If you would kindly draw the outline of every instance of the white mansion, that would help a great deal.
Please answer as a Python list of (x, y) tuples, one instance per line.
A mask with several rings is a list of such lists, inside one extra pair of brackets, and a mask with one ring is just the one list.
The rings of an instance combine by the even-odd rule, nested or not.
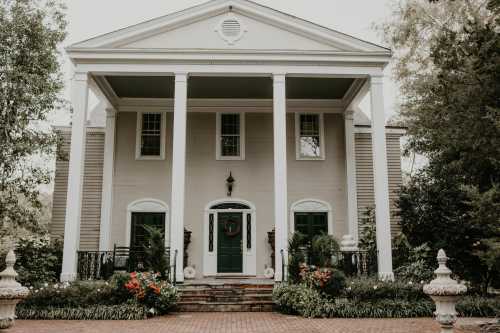
[[(53, 214), (50, 232), (65, 239), (62, 280), (77, 279), (78, 251), (112, 251), (116, 247), (139, 247), (145, 239), (143, 224), (161, 228), (174, 263), (177, 282), (183, 282), (185, 265), (197, 278), (221, 276), (263, 277), (273, 266), (275, 279), (280, 280), (289, 237), (296, 229), (310, 236), (324, 232), (336, 236), (345, 251), (357, 250), (359, 220), (367, 207), (375, 206), (379, 277), (392, 278), (391, 235), (399, 227), (392, 213), (394, 193), (401, 181), (399, 140), (402, 130), (385, 126), (383, 86), (383, 71), (392, 56), (390, 50), (246, 0), (214, 0), (204, 4), (106, 34), (69, 46), (67, 52), (74, 66), (72, 89), (73, 118), (71, 127), (59, 129), (70, 151), (69, 161), (57, 161)], [(358, 104), (368, 93), (371, 100), (371, 121), (362, 114)], [(88, 109), (89, 90), (101, 99), (97, 107)], [(190, 243), (184, 251), (184, 230), (190, 231)], [(269, 243), (269, 233), (274, 229), (274, 243)]]

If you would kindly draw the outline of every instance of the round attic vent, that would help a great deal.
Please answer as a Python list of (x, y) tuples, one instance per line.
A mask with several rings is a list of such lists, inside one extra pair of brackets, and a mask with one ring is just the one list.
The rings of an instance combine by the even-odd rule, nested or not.
[(238, 18), (233, 15), (228, 15), (230, 16), (226, 17), (216, 26), (215, 31), (217, 31), (222, 39), (226, 41), (227, 44), (232, 45), (237, 41), (241, 39), (246, 31), (245, 27)]
[(241, 25), (238, 20), (231, 18), (232, 19), (227, 19), (222, 22), (221, 27), (221, 32), (225, 37), (233, 39), (238, 37), (240, 35), (241, 31)]

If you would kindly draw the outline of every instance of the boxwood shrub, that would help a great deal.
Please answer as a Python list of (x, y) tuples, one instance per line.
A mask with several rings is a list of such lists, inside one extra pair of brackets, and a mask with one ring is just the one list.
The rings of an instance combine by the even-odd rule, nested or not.
[(98, 305), (83, 307), (34, 307), (27, 306), (23, 304), (16, 306), (16, 315), (18, 319), (35, 320), (139, 320), (146, 319), (147, 315), (147, 311), (145, 307), (134, 302), (128, 302), (123, 304), (113, 305)]
[[(306, 317), (357, 318), (395, 318), (418, 317), (432, 317), (435, 310), (434, 302), (423, 293), (421, 284), (402, 282), (383, 282), (372, 279), (354, 279), (349, 281), (345, 290), (339, 297), (331, 298), (304, 284), (278, 284), (273, 291), (273, 298), (278, 311), (288, 314), (294, 314)], [(471, 317), (494, 317), (500, 315), (500, 297), (487, 297), (470, 295), (460, 299), (457, 305), (457, 311), (460, 316)]]

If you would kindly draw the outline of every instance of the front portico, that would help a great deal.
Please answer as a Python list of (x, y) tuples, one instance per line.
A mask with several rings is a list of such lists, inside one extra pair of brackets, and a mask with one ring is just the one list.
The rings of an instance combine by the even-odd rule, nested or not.
[[(275, 280), (282, 281), (282, 250), (286, 256), (293, 203), (303, 200), (326, 202), (328, 232), (341, 239), (346, 250), (356, 248), (358, 237), (358, 211), (356, 181), (355, 131), (353, 117), (361, 98), (370, 92), (371, 104), (374, 188), (376, 215), (379, 276), (392, 278), (389, 192), (382, 76), (384, 68), (390, 58), (390, 51), (250, 2), (218, 0), (73, 45), (67, 51), (75, 67), (72, 89), (73, 117), (64, 234), (63, 281), (76, 279), (77, 253), (80, 246), (88, 108), (88, 92), (90, 88), (107, 103), (99, 235), (99, 250), (111, 250), (114, 244), (125, 245), (127, 241), (122, 235), (125, 207), (144, 197), (164, 202), (167, 242), (170, 247), (171, 261), (176, 263), (176, 281), (183, 282), (184, 230), (187, 226), (193, 233), (189, 252), (196, 270), (205, 277), (227, 273), (261, 276), (268, 263), (263, 259), (268, 252), (266, 234), (275, 228)], [(227, 196), (224, 181), (230, 171), (235, 175), (235, 198)], [(220, 132), (220, 121), (235, 122), (239, 125), (237, 132)], [(321, 149), (317, 155), (300, 149), (311, 142)], [(219, 158), (222, 151), (235, 152), (238, 158)], [(241, 115), (232, 119), (221, 120), (221, 114)]]

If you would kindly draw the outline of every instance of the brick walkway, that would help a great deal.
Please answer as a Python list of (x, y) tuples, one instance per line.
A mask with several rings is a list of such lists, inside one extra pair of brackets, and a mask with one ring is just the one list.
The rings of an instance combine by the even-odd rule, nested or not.
[[(136, 332), (145, 333), (232, 333), (301, 333), (305, 332), (310, 333), (379, 333), (436, 333), (440, 331), (438, 326), (431, 318), (404, 319), (307, 319), (273, 313), (182, 313), (141, 321), (31, 321), (17, 320), (14, 328), (4, 331), (8, 333), (88, 333), (92, 332), (101, 333), (109, 333), (113, 332), (124, 333)], [(455, 333), (468, 333), (473, 331), (456, 330)], [(470, 324), (471, 319), (465, 321)]]

